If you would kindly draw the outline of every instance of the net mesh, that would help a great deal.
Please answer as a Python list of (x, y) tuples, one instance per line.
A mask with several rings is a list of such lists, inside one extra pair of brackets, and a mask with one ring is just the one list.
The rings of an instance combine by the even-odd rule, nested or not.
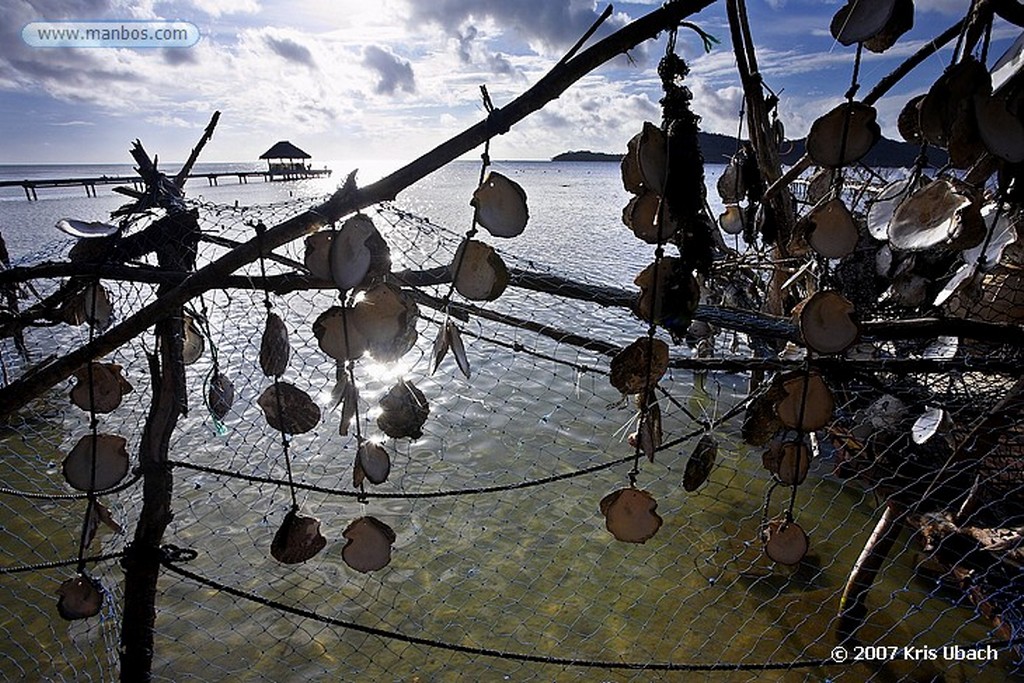
[[(765, 468), (766, 450), (744, 440), (744, 418), (772, 387), (769, 381), (751, 390), (751, 375), (808, 368), (800, 353), (752, 359), (758, 342), (716, 318), (715, 334), (699, 343), (674, 345), (659, 396), (665, 441), (652, 462), (637, 460), (636, 485), (654, 497), (663, 526), (643, 544), (617, 542), (608, 531), (598, 505), (607, 494), (630, 485), (637, 409), (608, 382), (610, 356), (647, 332), (647, 324), (608, 298), (634, 296), (601, 278), (544, 266), (546, 254), (499, 251), (514, 273), (530, 273), (495, 302), (453, 308), (466, 343), (472, 379), (463, 378), (450, 355), (433, 374), (429, 366), (448, 284), (413, 284), (415, 274), (448, 267), (464, 235), (387, 203), (368, 212), (390, 246), (395, 280), (417, 294), (416, 345), (396, 363), (355, 362), (362, 434), (380, 438), (380, 399), (401, 377), (416, 383), (431, 407), (420, 439), (383, 439), (392, 456), (388, 482), (361, 492), (351, 483), (357, 438), (339, 433), (340, 413), (330, 405), (337, 364), (320, 350), (312, 323), (339, 298), (335, 289), (301, 289), (269, 297), (287, 327), (292, 354), (283, 378), (313, 396), (324, 413), (315, 430), (287, 438), (296, 498), (302, 512), (320, 518), (328, 544), (313, 560), (284, 566), (270, 557), (271, 541), (292, 504), (281, 435), (268, 424), (256, 399), (270, 384), (258, 362), (264, 315), (257, 263), (241, 270), (232, 287), (208, 291), (188, 307), (204, 338), (204, 352), (186, 371), (189, 409), (172, 436), (173, 519), (163, 539), (169, 547), (156, 601), (153, 680), (647, 680), (654, 669), (717, 680), (762, 680), (768, 670), (781, 680), (932, 680), (1000, 680), (1019, 673), (1021, 612), (1020, 533), (1023, 492), (1020, 424), (993, 426), (987, 418), (1016, 398), (1018, 347), (937, 341), (874, 341), (876, 352), (819, 368), (836, 401), (834, 422), (814, 434), (808, 479), (797, 487), (781, 486)], [(1, 545), (7, 558), (0, 579), (0, 669), (6, 676), (52, 680), (114, 680), (117, 676), (122, 573), (118, 561), (144, 497), (136, 472), (125, 489), (102, 499), (128, 532), (103, 530), (88, 550), (90, 571), (107, 593), (100, 617), (66, 623), (55, 614), (56, 589), (73, 572), (86, 497), (70, 495), (60, 469), (65, 452), (90, 429), (88, 414), (68, 404), (69, 382), (34, 401), (3, 424)], [(840, 596), (888, 500), (900, 502), (903, 528), (869, 592), (858, 639), (865, 662), (834, 662)], [(203, 235), (200, 266), (253, 236), (255, 223), (273, 225), (316, 203), (304, 200), (254, 208), (196, 203)], [(145, 358), (156, 346), (148, 332), (106, 358), (123, 366), (134, 389), (114, 412), (99, 417), (99, 432), (124, 435), (134, 455), (152, 396)], [(345, 528), (366, 514), (385, 522), (396, 534), (389, 566), (361, 574), (344, 562)], [(749, 250), (720, 263), (706, 306), (738, 303), (771, 255)], [(764, 524), (789, 512), (810, 537), (810, 553), (794, 567), (772, 562), (764, 553)], [(26, 330), (28, 347), (59, 355), (88, 340), (88, 325)], [(156, 285), (104, 279), (120, 321), (155, 298)], [(720, 446), (709, 480), (694, 493), (682, 486), (699, 437), (710, 431)], [(1015, 266), (983, 283), (1001, 293), (981, 298), (971, 317), (1002, 321), (1007, 292), (1020, 293)], [(221, 423), (203, 404), (216, 363), (236, 388), (235, 405)], [(264, 262), (269, 277), (301, 269), (303, 245), (292, 242)], [(940, 649), (957, 646), (973, 653), (991, 642), (999, 655), (980, 662), (949, 659)], [(9, 339), (4, 341), (5, 370), (13, 377), (24, 371)], [(977, 461), (953, 456), (979, 438), (989, 445)], [(24, 260), (31, 265), (67, 251), (60, 243)], [(949, 521), (971, 491), (968, 525)], [(59, 286), (55, 279), (35, 282), (40, 297)]]

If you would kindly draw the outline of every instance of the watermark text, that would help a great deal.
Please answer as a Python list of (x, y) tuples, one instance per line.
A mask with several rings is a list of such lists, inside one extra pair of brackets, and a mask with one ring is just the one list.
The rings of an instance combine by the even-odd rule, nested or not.
[(22, 38), (26, 44), (33, 47), (49, 48), (185, 48), (194, 46), (200, 39), (199, 28), (190, 22), (174, 20), (160, 21), (94, 20), (90, 21), (38, 21), (27, 24), (22, 31)]

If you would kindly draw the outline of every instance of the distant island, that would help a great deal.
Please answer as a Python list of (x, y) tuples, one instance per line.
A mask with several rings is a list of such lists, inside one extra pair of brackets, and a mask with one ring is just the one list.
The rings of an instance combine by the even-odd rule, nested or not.
[[(920, 151), (919, 145), (892, 140), (882, 137), (863, 160), (866, 165), (880, 167), (908, 167), (912, 165)], [(735, 137), (720, 134), (700, 132), (698, 139), (705, 161), (710, 164), (726, 164), (738, 148), (738, 143)], [(610, 153), (581, 150), (564, 152), (553, 157), (552, 162), (620, 162), (624, 153)], [(805, 152), (805, 139), (787, 141), (783, 149), (782, 162), (788, 165), (794, 164)], [(929, 148), (928, 152), (929, 160), (934, 166), (943, 166), (948, 158), (944, 150)]]

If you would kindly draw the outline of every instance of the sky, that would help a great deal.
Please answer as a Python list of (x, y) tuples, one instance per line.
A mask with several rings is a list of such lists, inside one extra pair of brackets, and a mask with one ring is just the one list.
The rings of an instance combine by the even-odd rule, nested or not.
[[(135, 137), (164, 160), (184, 160), (215, 110), (223, 112), (216, 132), (201, 161), (253, 161), (277, 140), (288, 139), (320, 160), (371, 159), (409, 161), (483, 118), (479, 86), (484, 83), (498, 108), (535, 83), (585, 31), (607, 5), (587, 0), (41, 0), (0, 0), (0, 133), (0, 163), (130, 163), (126, 148)], [(666, 46), (663, 35), (585, 77), (555, 101), (492, 142), (491, 155), (498, 159), (546, 159), (565, 150), (620, 152), (645, 120), (660, 121), (657, 63)], [(829, 33), (829, 22), (844, 0), (746, 0), (764, 82), (781, 97), (779, 112), (789, 137), (803, 137), (814, 118), (840, 103), (851, 82), (855, 49), (838, 44)], [(692, 68), (687, 80), (703, 131), (736, 134), (742, 98), (722, 0), (690, 19), (720, 41), (708, 54), (694, 32), (681, 30), (676, 48)], [(194, 23), (201, 36), (195, 46), (175, 48), (46, 48), (27, 45), (21, 31), (29, 22), (65, 20), (178, 20)], [(865, 54), (860, 73), (861, 96), (919, 46), (964, 16), (971, 0), (915, 0), (915, 27), (884, 55)], [(952, 58), (950, 47), (925, 62), (877, 106), (884, 135), (897, 139), (896, 117), (908, 97), (925, 91)], [(618, 2), (597, 38), (657, 8), (661, 2)], [(990, 63), (1020, 35), (1018, 27), (996, 20)]]

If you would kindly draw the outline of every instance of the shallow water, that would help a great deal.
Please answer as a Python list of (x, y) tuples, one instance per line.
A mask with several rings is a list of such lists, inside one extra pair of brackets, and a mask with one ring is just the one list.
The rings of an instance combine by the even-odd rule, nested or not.
[[(664, 525), (645, 545), (620, 544), (606, 530), (597, 505), (605, 495), (628, 484), (629, 463), (541, 485), (527, 484), (629, 456), (630, 410), (603, 376), (608, 359), (511, 327), (476, 319), (463, 324), (474, 376), (466, 381), (449, 358), (433, 376), (426, 368), (440, 313), (423, 307), (416, 348), (393, 367), (361, 361), (356, 365), (365, 433), (374, 435), (377, 400), (400, 375), (413, 380), (427, 396), (432, 408), (421, 440), (386, 441), (394, 461), (388, 482), (369, 491), (408, 495), (360, 502), (350, 494), (354, 438), (337, 435), (338, 415), (326, 410), (335, 364), (318, 349), (310, 324), (336, 297), (322, 291), (271, 298), (290, 328), (293, 353), (285, 379), (310, 392), (326, 412), (316, 431), (289, 440), (295, 480), (340, 491), (338, 495), (298, 491), (302, 511), (320, 517), (329, 546), (303, 566), (284, 566), (269, 558), (270, 541), (291, 502), (286, 486), (246, 482), (183, 468), (175, 469), (175, 517), (165, 540), (200, 553), (186, 568), (214, 581), (345, 622), (459, 646), (557, 658), (642, 663), (748, 664), (826, 658), (834, 641), (830, 631), (844, 581), (874, 523), (873, 497), (834, 479), (826, 453), (797, 492), (795, 515), (811, 537), (811, 555), (797, 570), (774, 566), (763, 557), (757, 535), (770, 476), (761, 468), (760, 454), (741, 444), (736, 420), (719, 427), (720, 458), (708, 484), (690, 495), (680, 485), (693, 440), (659, 453), (654, 463), (642, 462), (637, 484), (655, 496)], [(693, 674), (605, 670), (451, 652), (281, 613), (166, 572), (161, 579), (155, 665), (156, 680), (654, 680), (666, 676), (688, 681)], [(520, 182), (530, 198), (531, 222), (517, 240), (486, 238), (512, 263), (597, 284), (629, 288), (635, 273), (652, 259), (653, 248), (632, 238), (619, 219), (626, 200), (615, 164), (498, 163), (495, 168)], [(188, 372), (192, 408), (172, 438), (171, 459), (282, 480), (286, 473), (279, 435), (268, 427), (254, 399), (269, 385), (255, 362), (264, 315), (262, 297), (245, 290), (204, 296), (219, 362), (236, 384), (236, 405), (219, 431), (200, 402), (211, 367), (210, 349)], [(116, 669), (116, 614), (122, 576), (115, 562), (94, 569), (113, 596), (105, 619), (67, 625), (55, 615), (53, 591), (70, 569), (0, 576), (0, 626), (8, 635), (0, 649), (0, 672), (38, 668), (51, 680), (109, 680)], [(985, 622), (912, 574), (915, 549), (902, 541), (872, 596), (867, 638), (891, 645), (969, 644), (987, 637)], [(473, 217), (468, 202), (479, 168), (468, 162), (452, 164), (400, 195), (397, 204), (446, 228), (374, 219), (393, 246), (410, 240), (404, 259), (426, 267), (444, 264)], [(64, 387), (48, 403), (49, 416), (5, 433), (0, 484), (63, 492), (60, 456), (87, 428), (87, 418), (64, 402)], [(0, 535), (10, 563), (73, 557), (82, 502), (40, 503), (0, 496), (8, 518)], [(620, 344), (645, 333), (645, 326), (627, 313), (512, 289), (488, 307)], [(694, 389), (691, 373), (675, 371), (662, 384), (678, 403), (663, 403), (667, 440), (695, 431), (690, 413), (721, 415), (746, 393), (744, 377), (711, 372), (705, 394)], [(64, 214), (101, 219), (111, 198), (0, 202), (11, 253), (37, 252), (39, 236), (10, 226), (49, 225)], [(341, 560), (344, 527), (364, 513), (386, 521), (398, 534), (390, 566), (367, 576), (353, 571)], [(112, 356), (127, 367), (135, 390), (117, 411), (101, 419), (102, 429), (124, 434), (135, 447), (149, 397), (143, 353), (153, 345), (146, 337)], [(329, 183), (202, 187), (203, 199), (231, 207), (322, 194)], [(863, 680), (873, 673), (868, 668), (822, 667), (774, 673), (730, 671), (706, 675), (715, 680)], [(904, 665), (890, 668), (877, 679), (942, 671), (949, 680), (1003, 680), (1003, 670)], [(141, 492), (137, 488), (108, 501), (129, 527), (139, 511)], [(244, 238), (248, 216), (227, 211), (206, 227)], [(148, 286), (115, 289), (121, 316), (151, 295)], [(60, 351), (83, 339), (83, 329), (52, 336)], [(778, 490), (771, 500), (770, 515), (785, 511), (790, 491)], [(126, 538), (104, 532), (103, 550), (119, 550)], [(524, 486), (492, 494), (475, 490), (492, 486)], [(281, 250), (301, 259), (300, 245)], [(418, 497), (441, 490), (462, 495)]]

